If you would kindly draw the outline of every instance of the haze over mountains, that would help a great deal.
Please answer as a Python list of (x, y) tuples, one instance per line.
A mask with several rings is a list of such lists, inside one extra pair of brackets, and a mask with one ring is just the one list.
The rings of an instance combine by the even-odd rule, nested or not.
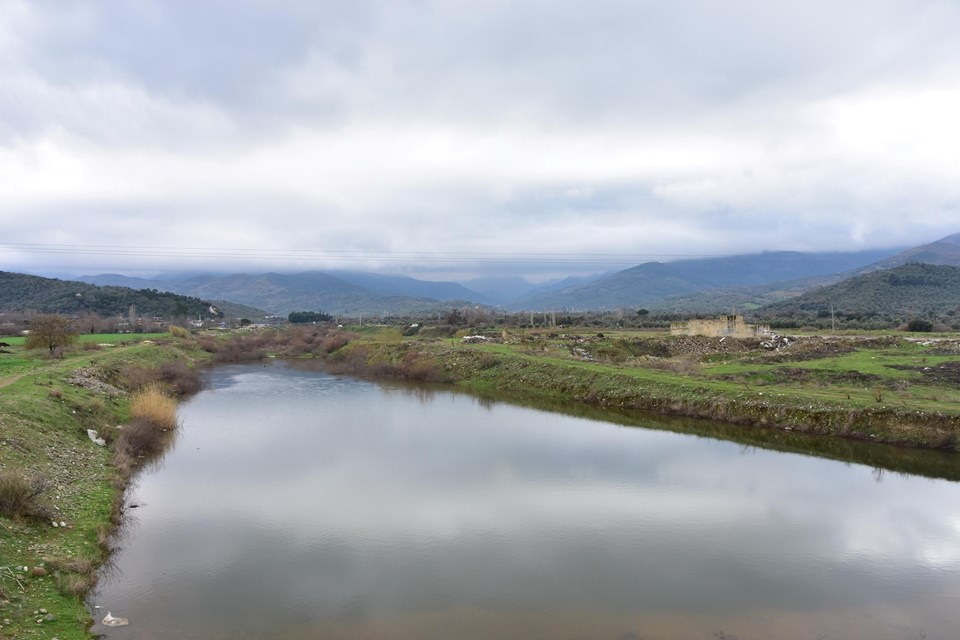
[(170, 275), (149, 279), (110, 274), (81, 277), (83, 283), (157, 289), (205, 299), (227, 300), (283, 315), (295, 310), (321, 310), (331, 313), (414, 313), (431, 312), (469, 304), (497, 306), (513, 311), (549, 309), (575, 311), (643, 307), (654, 310), (715, 312), (736, 305), (752, 308), (794, 296), (817, 287), (832, 284), (850, 276), (913, 262), (960, 266), (960, 233), (924, 245), (903, 250), (896, 249), (825, 253), (769, 252), (747, 255), (662, 262), (650, 262), (593, 278), (574, 278), (538, 287), (518, 279), (476, 280), (481, 292), (455, 282), (435, 282), (394, 275), (343, 271), (291, 273)]

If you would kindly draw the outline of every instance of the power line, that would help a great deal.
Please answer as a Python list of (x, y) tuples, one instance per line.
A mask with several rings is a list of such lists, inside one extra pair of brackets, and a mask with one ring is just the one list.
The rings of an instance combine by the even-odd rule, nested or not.
[[(417, 251), (318, 249), (289, 249), (210, 247), (183, 247), (132, 245), (60, 244), (0, 242), (0, 252), (17, 253), (149, 257), (240, 260), (293, 260), (363, 262), (367, 261), (441, 263), (568, 264), (637, 264), (650, 261), (739, 257), (726, 254), (688, 253), (651, 253), (549, 252)], [(810, 259), (802, 256), (783, 255), (775, 258), (785, 263)]]
[(530, 252), (428, 251), (306, 249), (248, 249), (217, 247), (177, 247), (155, 246), (65, 244), (13, 243), (0, 243), (0, 251), (25, 253), (194, 258), (302, 260), (371, 261), (474, 262), (534, 263), (552, 262), (565, 263), (613, 263), (636, 262), (653, 259), (671, 259), (705, 257), (719, 257), (719, 255), (697, 254), (659, 254)]

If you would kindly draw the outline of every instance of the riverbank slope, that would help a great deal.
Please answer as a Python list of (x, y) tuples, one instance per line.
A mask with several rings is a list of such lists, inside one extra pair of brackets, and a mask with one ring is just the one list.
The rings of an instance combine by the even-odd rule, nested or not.
[(21, 339), (4, 339), (9, 345), (0, 357), (0, 473), (5, 481), (15, 476), (26, 479), (38, 494), (26, 502), (18, 515), (0, 515), (0, 638), (88, 639), (87, 627), (90, 619), (82, 598), (94, 584), (95, 570), (109, 555), (110, 533), (122, 518), (122, 497), (131, 467), (118, 468), (111, 447), (96, 444), (88, 434), (88, 429), (109, 440), (117, 436), (117, 426), (128, 421), (130, 391), (148, 384), (160, 384), (176, 394), (175, 385), (184, 386), (183, 372), (210, 358), (192, 339), (180, 340), (164, 335), (85, 336), (59, 359), (24, 350)]

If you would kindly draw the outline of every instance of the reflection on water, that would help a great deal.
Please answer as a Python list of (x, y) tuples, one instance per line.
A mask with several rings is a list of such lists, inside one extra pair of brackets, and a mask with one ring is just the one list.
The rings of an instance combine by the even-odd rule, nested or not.
[(157, 468), (143, 475), (132, 499), (140, 504), (114, 565), (90, 601), (132, 620), (129, 628), (100, 631), (112, 638), (732, 638), (952, 638), (960, 596), (960, 484), (894, 473), (877, 480), (873, 468), (662, 430), (640, 429), (439, 392), (382, 386), (277, 366), (231, 366), (214, 371), (209, 389), (182, 407), (183, 427), (175, 447)]

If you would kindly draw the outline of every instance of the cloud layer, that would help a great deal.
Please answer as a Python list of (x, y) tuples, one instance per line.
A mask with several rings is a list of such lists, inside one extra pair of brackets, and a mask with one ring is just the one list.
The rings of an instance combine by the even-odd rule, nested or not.
[(163, 1), (42, 3), (0, 0), (0, 220), (5, 230), (0, 255), (9, 268), (133, 269), (168, 266), (173, 256), (182, 267), (288, 269), (339, 265), (460, 272), (498, 268), (521, 273), (540, 268), (598, 270), (658, 257), (728, 254), (773, 249), (832, 250), (915, 244), (960, 231), (960, 87), (960, 6), (950, 0), (879, 0), (870, 3), (782, 2), (460, 2), (456, 1), (260, 3)]

